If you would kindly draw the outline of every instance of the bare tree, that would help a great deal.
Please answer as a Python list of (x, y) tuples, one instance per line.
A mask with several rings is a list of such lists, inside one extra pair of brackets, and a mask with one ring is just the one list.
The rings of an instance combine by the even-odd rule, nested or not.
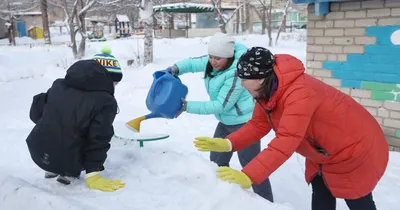
[(221, 0), (212, 0), (212, 3), (216, 12), (217, 18), (218, 18), (219, 26), (221, 30), (222, 33), (227, 33), (226, 28), (227, 23), (233, 18), (235, 14), (240, 8), (244, 6), (244, 3), (238, 6), (229, 17), (228, 15), (222, 13), (221, 6)]
[[(97, 4), (102, 7), (102, 6), (106, 6), (115, 5), (122, 0), (101, 0), (103, 1), (97, 0), (51, 0), (51, 4), (59, 7), (63, 9), (65, 17), (65, 21), (68, 31), (70, 35), (71, 43), (70, 47), (71, 47), (75, 59), (80, 59), (85, 55), (87, 34), (86, 35), (86, 30), (85, 19), (88, 12), (91, 9)], [(81, 41), (78, 48), (76, 40), (76, 35), (79, 33), (81, 36)]]
[(140, 8), (140, 16), (143, 21), (144, 25), (144, 54), (143, 65), (146, 65), (153, 62), (153, 2), (150, 0), (142, 0)]
[(286, 27), (286, 20), (287, 12), (291, 2), (291, 0), (287, 0), (286, 4), (285, 5), (282, 21), (282, 23), (281, 23), (276, 37), (275, 44), (275, 45), (279, 45), (278, 44), (279, 37), (283, 27)]
[(265, 34), (265, 27), (266, 23), (265, 22), (265, 18), (267, 18), (268, 22), (267, 28), (269, 40), (268, 46), (270, 46), (271, 47), (273, 43), (272, 38), (272, 10), (273, 4), (272, 0), (269, 1), (269, 5), (268, 6), (266, 0), (258, 0), (262, 7), (262, 14), (256, 9), (254, 9), (262, 21), (262, 33)]

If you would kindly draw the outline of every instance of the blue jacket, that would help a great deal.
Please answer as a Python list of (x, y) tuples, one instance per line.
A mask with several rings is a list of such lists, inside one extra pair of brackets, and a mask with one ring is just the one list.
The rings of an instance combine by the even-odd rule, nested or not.
[[(252, 97), (250, 94), (241, 84), (240, 78), (235, 73), (238, 60), (242, 54), (246, 52), (247, 47), (239, 43), (235, 43), (235, 60), (229, 68), (223, 71), (213, 71), (214, 78), (205, 77), (205, 86), (211, 101), (188, 101), (187, 104), (186, 112), (194, 114), (199, 114), (203, 115), (214, 114), (219, 121), (227, 125), (235, 125), (245, 123), (250, 119), (255, 105)], [(175, 64), (179, 70), (179, 75), (190, 72), (194, 73), (199, 72), (205, 72), (209, 57), (208, 55), (203, 55), (205, 56), (194, 58), (188, 58), (178, 62)]]

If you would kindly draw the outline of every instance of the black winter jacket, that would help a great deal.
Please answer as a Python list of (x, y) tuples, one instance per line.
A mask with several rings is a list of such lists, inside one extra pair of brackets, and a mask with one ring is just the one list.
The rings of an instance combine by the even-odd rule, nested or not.
[(36, 124), (26, 140), (32, 159), (38, 166), (44, 170), (67, 176), (79, 176), (81, 171), (85, 169), (87, 173), (104, 170), (104, 165), (110, 145), (109, 143), (114, 133), (112, 124), (117, 112), (117, 103), (114, 97), (114, 88), (112, 79), (106, 69), (98, 63), (92, 60), (77, 61), (67, 71), (65, 78), (55, 80), (52, 86), (46, 93), (42, 93), (34, 96), (30, 112), (30, 118)]

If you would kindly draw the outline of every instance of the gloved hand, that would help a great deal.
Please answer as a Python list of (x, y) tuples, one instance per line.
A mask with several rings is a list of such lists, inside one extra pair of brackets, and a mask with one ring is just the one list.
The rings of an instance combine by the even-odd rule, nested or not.
[(165, 70), (161, 70), (161, 72), (167, 72), (171, 74), (172, 76), (177, 77), (178, 77), (178, 73), (179, 71), (177, 67), (175, 66), (169, 66), (171, 67), (167, 67)]
[(208, 151), (223, 152), (227, 152), (231, 151), (232, 148), (231, 143), (228, 139), (217, 138), (203, 137), (196, 137), (194, 143), (195, 147), (198, 148), (198, 151)]
[(229, 167), (224, 167), (226, 166), (222, 167), (219, 167), (217, 170), (217, 175), (220, 179), (224, 181), (228, 181), (228, 183), (235, 183), (241, 185), (242, 188), (247, 189), (251, 187), (252, 186), (252, 182), (248, 176), (244, 173), (241, 171), (236, 170)]
[(85, 180), (88, 187), (92, 189), (95, 189), (103, 191), (112, 192), (116, 191), (116, 190), (124, 187), (126, 183), (122, 183), (121, 180), (113, 180), (106, 178), (101, 177), (99, 173), (100, 172), (93, 172), (85, 175)]
[(179, 115), (181, 115), (185, 110), (186, 112), (187, 104), (187, 100), (186, 102), (185, 98), (181, 98), (182, 103), (182, 107), (181, 108), (175, 116), (175, 118), (179, 117)]

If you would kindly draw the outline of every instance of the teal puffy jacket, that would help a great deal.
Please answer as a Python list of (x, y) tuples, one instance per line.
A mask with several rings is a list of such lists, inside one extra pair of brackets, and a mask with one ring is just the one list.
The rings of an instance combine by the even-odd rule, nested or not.
[[(213, 71), (214, 78), (205, 77), (205, 85), (207, 92), (210, 97), (210, 101), (188, 101), (187, 104), (186, 112), (194, 114), (199, 114), (203, 115), (214, 114), (219, 121), (227, 125), (235, 125), (245, 123), (250, 119), (255, 105), (252, 97), (248, 91), (240, 85), (241, 81), (235, 73), (238, 60), (242, 54), (246, 52), (247, 47), (239, 43), (235, 43), (235, 60), (229, 68), (223, 71)], [(209, 57), (207, 55), (195, 58), (187, 58), (174, 64), (179, 69), (179, 75), (190, 72), (194, 73), (199, 72), (205, 72)]]

